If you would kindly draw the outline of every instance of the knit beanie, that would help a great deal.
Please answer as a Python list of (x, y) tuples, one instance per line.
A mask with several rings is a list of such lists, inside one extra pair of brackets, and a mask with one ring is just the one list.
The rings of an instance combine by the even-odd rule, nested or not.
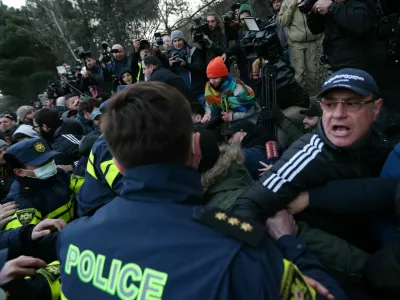
[(249, 12), (252, 17), (256, 16), (255, 15), (255, 13), (251, 6), (247, 4), (242, 4), (240, 7), (239, 11), (239, 15), (245, 12)]
[(223, 57), (216, 57), (208, 64), (206, 72), (209, 79), (214, 78), (227, 77), (229, 73), (229, 72), (222, 58)]
[(196, 131), (200, 133), (200, 146), (202, 157), (199, 166), (199, 172), (204, 173), (209, 170), (214, 166), (218, 159), (220, 155), (220, 151), (218, 145), (218, 140), (216, 136), (212, 131), (206, 129), (200, 128)]
[(25, 118), (25, 117), (29, 111), (33, 110), (35, 109), (31, 106), (20, 106), (22, 107), (18, 108), (17, 113), (16, 111), (17, 117), (19, 122), (23, 122)]
[(173, 31), (171, 34), (171, 40), (173, 43), (174, 39), (179, 38), (185, 41), (186, 43), (187, 41), (184, 35), (181, 31)]

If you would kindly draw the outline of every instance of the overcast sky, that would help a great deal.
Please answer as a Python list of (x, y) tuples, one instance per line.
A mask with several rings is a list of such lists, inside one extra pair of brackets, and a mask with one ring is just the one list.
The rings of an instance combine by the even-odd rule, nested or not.
[(10, 7), (11, 6), (17, 8), (19, 8), (27, 2), (24, 0), (2, 0), (3, 4), (4, 4)]

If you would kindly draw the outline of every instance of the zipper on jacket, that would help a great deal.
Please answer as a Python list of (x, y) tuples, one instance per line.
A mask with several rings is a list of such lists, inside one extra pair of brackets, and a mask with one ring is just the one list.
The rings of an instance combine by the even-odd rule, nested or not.
[(308, 41), (308, 37), (307, 30), (307, 28), (308, 30), (307, 25), (304, 14), (302, 14), (303, 22), (305, 27), (306, 37), (306, 41)]

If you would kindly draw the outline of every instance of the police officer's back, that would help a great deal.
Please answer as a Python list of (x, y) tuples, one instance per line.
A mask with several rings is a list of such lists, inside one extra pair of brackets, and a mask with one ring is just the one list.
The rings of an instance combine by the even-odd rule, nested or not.
[(74, 198), (69, 188), (69, 175), (61, 171), (57, 170), (53, 157), (59, 153), (51, 150), (44, 140), (40, 138), (35, 138), (22, 141), (10, 147), (4, 156), (6, 161), (12, 168), (17, 176), (16, 179), (12, 185), (9, 193), (3, 202), (16, 201), (19, 205), (19, 209), (15, 213), (12, 220), (7, 224), (6, 229), (13, 229), (25, 225), (39, 223), (42, 219), (47, 218), (62, 219), (66, 222), (70, 221), (74, 216)]
[[(285, 260), (272, 242), (264, 234), (264, 227), (237, 218), (223, 211), (211, 210), (203, 206), (200, 175), (196, 170), (201, 159), (199, 133), (192, 134), (190, 109), (185, 98), (175, 90), (162, 83), (152, 83), (148, 82), (135, 85), (118, 94), (111, 102), (104, 118), (103, 133), (117, 166), (123, 175), (122, 180), (124, 187), (122, 193), (100, 209), (91, 217), (83, 217), (70, 224), (59, 234), (58, 253), (62, 267), (62, 290), (67, 299), (186, 299), (292, 299), (293, 294), (304, 299), (315, 299), (315, 293), (305, 282), (301, 274), (293, 264)], [(322, 270), (318, 262), (309, 258), (302, 261), (317, 280), (321, 281), (331, 289), (337, 289), (336, 299), (340, 299), (340, 289)], [(295, 260), (304, 254), (303, 247), (296, 248)]]

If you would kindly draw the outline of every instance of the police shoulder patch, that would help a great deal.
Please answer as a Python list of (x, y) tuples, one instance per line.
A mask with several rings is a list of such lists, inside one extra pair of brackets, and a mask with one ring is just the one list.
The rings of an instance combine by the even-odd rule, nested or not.
[(50, 264), (45, 268), (40, 269), (36, 272), (40, 274), (42, 274), (51, 284), (60, 278), (60, 263), (58, 262), (52, 262), (54, 263)]
[(308, 285), (303, 276), (296, 266), (291, 262), (283, 258), (284, 267), (283, 278), (282, 276), (280, 294), (282, 300), (316, 300), (316, 293), (313, 288)]
[(27, 208), (29, 209), (18, 210), (16, 213), (16, 217), (17, 217), (19, 222), (23, 225), (27, 225), (31, 223), (35, 216), (36, 212), (37, 211), (33, 208)]
[(265, 227), (261, 225), (242, 218), (238, 217), (231, 213), (214, 207), (194, 207), (194, 219), (202, 223), (237, 239), (252, 246), (256, 247), (264, 236), (265, 234)]
[(42, 142), (38, 142), (34, 144), (34, 149), (38, 152), (42, 153), (45, 152), (46, 149), (44, 144)]

